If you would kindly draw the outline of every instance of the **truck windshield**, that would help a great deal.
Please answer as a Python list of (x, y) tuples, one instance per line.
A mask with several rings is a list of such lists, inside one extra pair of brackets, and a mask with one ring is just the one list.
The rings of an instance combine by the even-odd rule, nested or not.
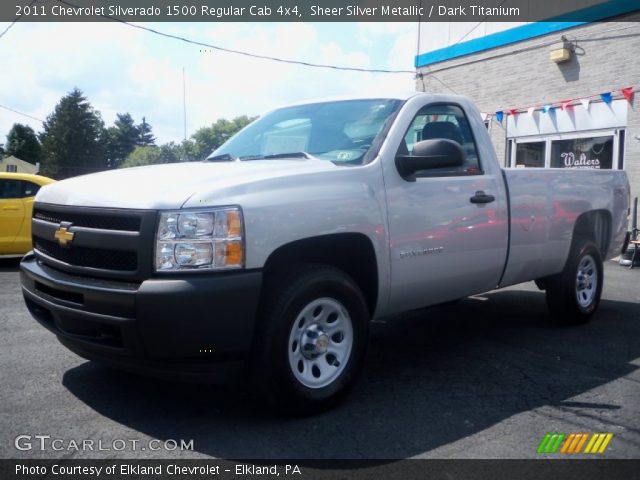
[(250, 124), (207, 157), (211, 161), (244, 161), (260, 159), (306, 158), (314, 157), (340, 164), (361, 164), (386, 123), (401, 106), (402, 101), (393, 99), (366, 99), (317, 103), (284, 108), (273, 111)]

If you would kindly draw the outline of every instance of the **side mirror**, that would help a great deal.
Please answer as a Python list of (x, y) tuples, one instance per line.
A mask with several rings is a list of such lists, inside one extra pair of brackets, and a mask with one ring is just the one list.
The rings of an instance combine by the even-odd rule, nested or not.
[(396, 166), (401, 176), (406, 180), (411, 181), (415, 181), (415, 173), (422, 170), (428, 170), (440, 168), (455, 168), (463, 165), (465, 158), (465, 154), (462, 148), (457, 142), (446, 139), (434, 139), (417, 142), (414, 146), (411, 155), (396, 155)]

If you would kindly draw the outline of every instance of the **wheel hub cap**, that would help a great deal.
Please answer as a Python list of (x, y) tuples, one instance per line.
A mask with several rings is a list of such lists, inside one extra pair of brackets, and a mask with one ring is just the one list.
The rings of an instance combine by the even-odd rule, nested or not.
[(598, 282), (598, 272), (596, 267), (596, 263), (592, 256), (587, 255), (581, 259), (578, 267), (576, 279), (576, 297), (578, 302), (581, 307), (586, 308), (592, 304), (595, 298)]
[(332, 298), (319, 298), (306, 305), (300, 312), (292, 326), (289, 338), (288, 349), (288, 358), (292, 373), (300, 383), (309, 388), (321, 388), (328, 385), (338, 378), (348, 363), (353, 344), (353, 329), (350, 317), (345, 307), (338, 301)]
[(327, 352), (327, 349), (330, 343), (330, 339), (324, 332), (320, 326), (313, 324), (304, 330), (300, 337), (300, 343), (303, 347), (302, 354), (306, 359), (313, 359)]

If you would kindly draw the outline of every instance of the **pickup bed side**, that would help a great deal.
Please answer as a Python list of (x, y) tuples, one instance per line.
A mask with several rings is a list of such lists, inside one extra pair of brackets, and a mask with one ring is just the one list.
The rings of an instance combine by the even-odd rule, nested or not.
[(603, 259), (608, 259), (618, 254), (627, 229), (627, 198), (628, 186), (625, 173), (620, 171), (602, 170), (530, 169), (505, 169), (505, 177), (509, 186), (511, 227), (509, 261), (500, 285), (505, 286), (540, 278), (561, 272), (568, 257), (572, 242), (576, 234), (590, 236), (599, 246)]

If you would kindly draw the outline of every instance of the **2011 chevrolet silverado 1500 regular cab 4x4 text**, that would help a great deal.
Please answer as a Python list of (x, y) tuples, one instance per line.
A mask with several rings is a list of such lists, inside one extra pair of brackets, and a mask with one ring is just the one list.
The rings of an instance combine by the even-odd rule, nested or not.
[(37, 196), (33, 216), (33, 250), (20, 262), (24, 298), (32, 315), (68, 348), (86, 358), (134, 370), (164, 375), (209, 376), (239, 365), (250, 366), (252, 378), (271, 401), (292, 411), (312, 411), (327, 407), (345, 394), (363, 365), (370, 321), (533, 279), (544, 290), (552, 316), (565, 323), (584, 323), (598, 307), (603, 283), (603, 261), (619, 253), (628, 227), (629, 185), (623, 170), (501, 169), (478, 110), (464, 97), (412, 93), (403, 96), (342, 99), (289, 106), (262, 116), (226, 142), (205, 161), (123, 169), (69, 179), (42, 188)]

